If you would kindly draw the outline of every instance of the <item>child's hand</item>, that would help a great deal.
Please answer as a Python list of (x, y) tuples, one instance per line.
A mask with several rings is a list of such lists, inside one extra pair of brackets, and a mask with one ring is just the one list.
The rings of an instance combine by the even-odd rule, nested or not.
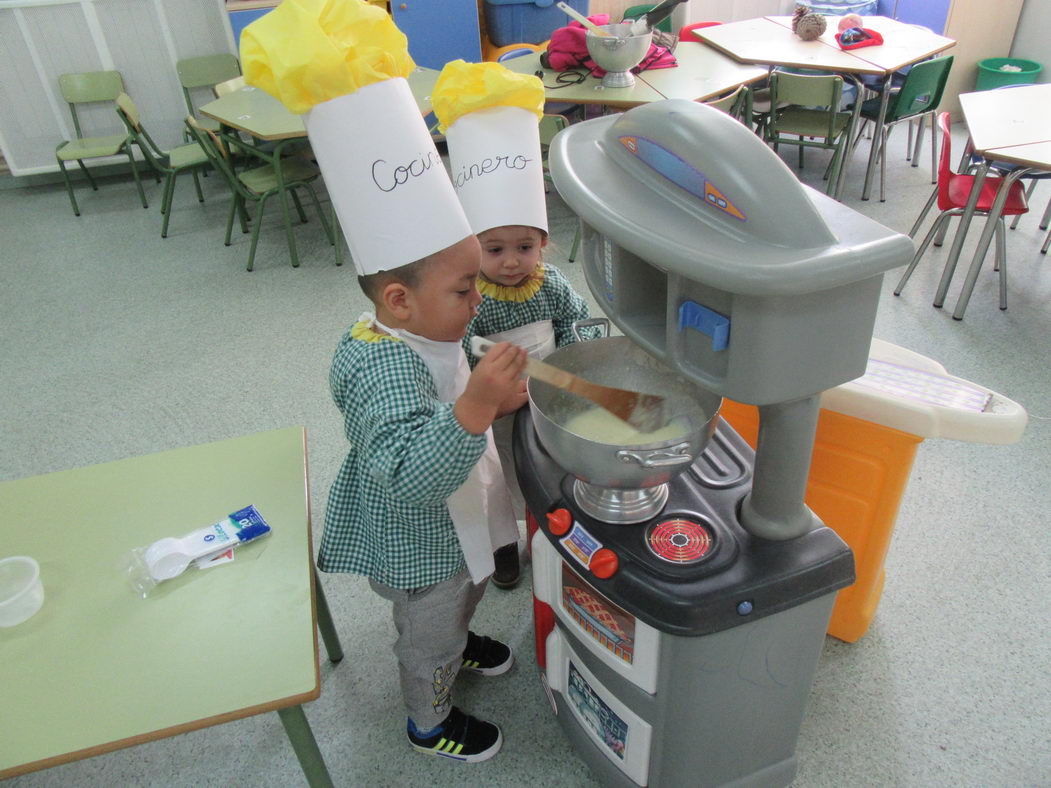
[(519, 380), (519, 386), (497, 407), (497, 418), (515, 413), (519, 409), (527, 403), (528, 397), (526, 390), (526, 380)]
[(485, 354), (472, 373), (465, 389), (454, 405), (454, 414), (463, 428), (473, 434), (480, 434), (490, 427), (497, 415), (499, 407), (521, 387), (519, 379), (525, 367), (527, 356), (525, 350), (504, 341), (493, 347)]

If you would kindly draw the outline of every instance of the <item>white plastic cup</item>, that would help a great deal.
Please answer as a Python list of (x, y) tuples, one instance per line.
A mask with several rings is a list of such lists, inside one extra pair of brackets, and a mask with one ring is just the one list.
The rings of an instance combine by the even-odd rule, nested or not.
[(44, 600), (44, 591), (40, 576), (39, 564), (32, 558), (25, 556), (15, 556), (0, 560), (0, 627), (12, 627), (25, 621), (40, 609)]

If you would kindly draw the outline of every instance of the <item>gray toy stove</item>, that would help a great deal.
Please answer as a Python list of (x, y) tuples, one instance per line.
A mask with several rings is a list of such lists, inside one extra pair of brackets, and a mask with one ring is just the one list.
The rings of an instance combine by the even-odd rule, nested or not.
[(555, 139), (550, 156), (555, 186), (584, 223), (584, 273), (593, 295), (623, 334), (685, 379), (719, 395), (760, 406), (760, 435), (756, 454), (724, 423), (694, 465), (667, 484), (667, 498), (656, 514), (638, 525), (612, 524), (589, 515), (571, 468), (561, 467), (542, 444), (529, 413), (519, 415), (515, 433), (516, 469), (529, 511), (537, 655), (553, 710), (574, 747), (605, 784), (618, 786), (787, 785), (795, 774), (795, 745), (836, 591), (854, 580), (850, 549), (803, 504), (821, 391), (864, 374), (883, 272), (909, 260), (912, 242), (800, 184), (780, 159), (742, 125), (706, 106), (671, 100), (572, 126)]

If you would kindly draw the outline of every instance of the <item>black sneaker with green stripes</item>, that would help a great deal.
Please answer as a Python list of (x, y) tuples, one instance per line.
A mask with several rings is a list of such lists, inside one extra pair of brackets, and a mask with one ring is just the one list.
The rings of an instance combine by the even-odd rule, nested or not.
[(497, 676), (506, 672), (513, 666), (514, 658), (510, 647), (496, 640), (483, 636), (478, 636), (469, 631), (467, 638), (467, 644), (463, 653), (462, 670), (476, 673), (486, 676)]
[(498, 753), (502, 745), (502, 733), (496, 725), (465, 714), (454, 705), (449, 715), (436, 732), (424, 739), (414, 735), (411, 725), (407, 731), (408, 738), (414, 749), (423, 753), (466, 762), (480, 762), (493, 757)]

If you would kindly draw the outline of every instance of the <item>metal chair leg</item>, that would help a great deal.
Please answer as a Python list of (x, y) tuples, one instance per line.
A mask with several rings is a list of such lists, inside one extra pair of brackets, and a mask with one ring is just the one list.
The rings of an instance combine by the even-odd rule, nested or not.
[(910, 238), (915, 237), (915, 235), (934, 203), (939, 192), (936, 186), (932, 191), (932, 192), (918, 218), (910, 230), (908, 234)]
[(301, 202), (295, 189), (296, 188), (290, 188), (289, 192), (300, 219), (301, 223), (307, 223), (308, 221)]
[(231, 245), (231, 236), (234, 216), (238, 208), (239, 198), (235, 193), (232, 198), (228, 214), (224, 244), (227, 247)]
[[(917, 129), (915, 137), (915, 145), (912, 151), (911, 162), (911, 167), (918, 167), (923, 138), (927, 116), (926, 114), (922, 114), (917, 119)], [(912, 122), (910, 119), (909, 123), (910, 131), (912, 127)]]
[(1039, 225), (1039, 229), (1044, 230), (1048, 229), (1049, 221), (1051, 221), (1051, 200), (1049, 200), (1048, 204), (1043, 214)]
[(1041, 247), (1040, 252), (1043, 254), (1047, 254), (1049, 247), (1051, 247), (1051, 231), (1049, 231)]
[(171, 209), (173, 198), (176, 172), (172, 170), (167, 175), (164, 187), (162, 202), (162, 214), (164, 217), (162, 225), (161, 237), (166, 239), (171, 213)]
[(1007, 268), (1006, 245), (1006, 223), (1002, 215), (997, 223), (996, 230), (996, 239), (997, 247), (995, 256), (999, 259), (999, 307), (1002, 311), (1007, 309)]
[[(203, 193), (201, 188), (198, 169), (192, 169), (192, 176), (194, 181), (195, 187), (199, 202), (204, 203), (204, 198)], [(199, 172), (206, 177), (207, 174), (206, 169)]]
[(80, 217), (80, 212), (76, 201), (72, 183), (64, 163), (61, 159), (57, 159), (61, 171), (64, 178), (68, 193), (73, 209), (75, 216)]
[(77, 162), (80, 168), (85, 175), (91, 186), (93, 191), (97, 191), (98, 187), (96, 182), (90, 173), (89, 168), (88, 169), (82, 160), (78, 159)]
[[(1027, 205), (1036, 186), (1036, 180), (1031, 178), (1028, 186), (1025, 193)], [(1016, 214), (1011, 223), (1010, 229), (1015, 230), (1020, 220), (1022, 214)]]
[(944, 212), (939, 215), (922, 242), (905, 272), (899, 282), (894, 291), (894, 296), (899, 296), (929, 245), (935, 234), (942, 225), (947, 224), (951, 212)]
[(148, 209), (148, 205), (136, 164), (130, 145), (126, 147), (126, 151), (131, 167), (136, 186), (144, 209)]
[[(580, 222), (578, 219), (573, 243), (568, 258), (568, 262), (575, 262), (579, 246), (581, 242), (582, 234), (582, 227)], [(1045, 252), (1046, 250), (1046, 243), (1045, 245)]]
[(937, 131), (936, 114), (933, 112), (930, 113), (931, 119), (930, 125), (931, 131), (931, 155), (932, 159), (931, 174), (931, 184), (937, 183), (938, 157), (938, 146)]
[[(251, 272), (253, 269), (254, 258), (260, 233), (265, 202), (270, 193), (265, 193), (258, 202), (255, 219), (255, 223), (253, 228), (251, 242), (249, 258), (246, 270)], [(286, 214), (286, 226), (288, 218)]]
[(945, 237), (947, 234), (949, 226), (947, 221), (940, 231), (934, 242), (934, 246), (940, 247), (943, 245)]

